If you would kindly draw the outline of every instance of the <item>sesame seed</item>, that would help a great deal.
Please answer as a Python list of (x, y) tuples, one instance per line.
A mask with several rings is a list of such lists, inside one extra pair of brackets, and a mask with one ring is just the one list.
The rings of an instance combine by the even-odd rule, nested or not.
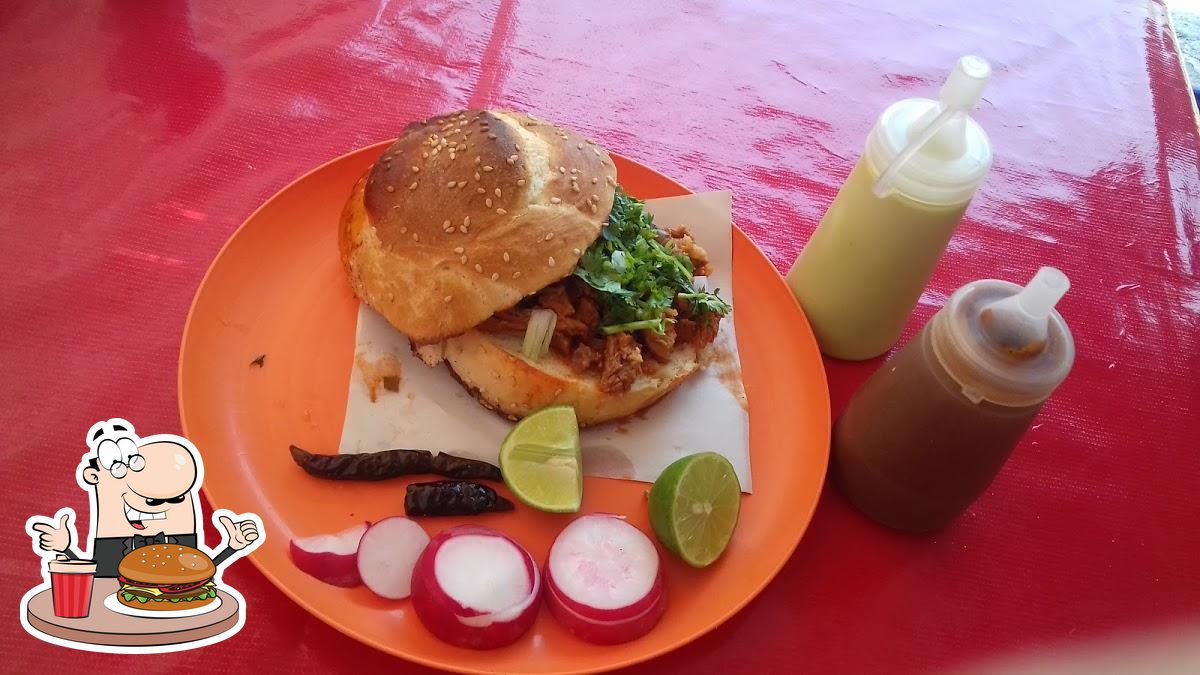
[(492, 200), (491, 198), (487, 198), (486, 200), (485, 198), (485, 204), (488, 208), (492, 207)]
[(592, 183), (595, 184), (599, 181), (598, 180), (595, 176), (591, 180)]
[(572, 248), (573, 252), (575, 255), (579, 255), (581, 254), (581, 250), (578, 248)]
[(494, 189), (494, 194), (498, 197), (502, 197), (502, 193), (501, 189), (498, 187)]
[(482, 266), (478, 263), (474, 265), (474, 269), (479, 273), (482, 273)]
[(470, 217), (468, 217), (470, 216), (464, 217), (463, 225), (465, 226), (469, 226), (470, 224)]
[(598, 203), (599, 199), (598, 195), (594, 194), (593, 194), (589, 197), (589, 201), (594, 201)]
[(449, 188), (454, 188), (456, 184), (456, 182), (452, 180), (447, 182), (446, 187)]
[(557, 264), (553, 256), (549, 256), (547, 262), (548, 266), (553, 267)]
[(452, 161), (456, 158), (456, 153), (453, 149), (449, 152), (449, 156)]
[(407, 233), (407, 227), (402, 227), (401, 226), (400, 231), (402, 234)]
[(559, 172), (565, 174), (566, 172), (566, 168), (563, 166), (559, 166), (558, 169)]
[(598, 212), (598, 208), (597, 204), (593, 203), (592, 205), (591, 203), (591, 210), (593, 214), (597, 213)]
[(576, 184), (573, 183), (571, 187), (573, 192), (579, 193), (581, 191), (580, 187)]
[(557, 204), (561, 203), (561, 199), (557, 197), (552, 197), (550, 200), (552, 204)]
[(504, 215), (508, 212), (505, 209), (501, 208), (496, 208), (496, 213), (500, 215)]
[(422, 153), (422, 157), (424, 158), (428, 158), (429, 157), (429, 153), (427, 151), (423, 151)]
[(570, 171), (571, 175), (572, 173), (573, 175), (578, 173), (578, 169), (576, 168), (572, 168)]
[(615, 179), (611, 176), (606, 176), (606, 182), (610, 184), (615, 186), (617, 184), (616, 183)]
[(594, 154), (599, 158), (603, 157), (600, 151), (594, 148), (593, 149)]
[(419, 242), (420, 241), (419, 234), (417, 233), (413, 233), (412, 237), (415, 242)]
[(518, 154), (513, 153), (515, 154), (510, 155), (508, 159), (510, 160), (510, 163), (515, 162), (518, 158)]
[(451, 226), (451, 221), (449, 220), (444, 220), (442, 225), (443, 229), (444, 229)]
[(474, 174), (474, 180), (478, 181), (479, 180), (481, 179), (480, 173), (476, 172)]
[(458, 188), (462, 188), (466, 186), (468, 182), (468, 181), (463, 180), (465, 181), (460, 181), (456, 184)]
[(490, 139), (493, 140), (497, 139), (497, 137), (494, 133), (490, 133), (486, 136)]
[(417, 173), (420, 171), (420, 167), (415, 165), (410, 167), (413, 173)]
[(395, 191), (395, 186), (391, 185), (387, 185), (389, 186), (386, 186), (386, 191), (390, 193)]
[(410, 192), (411, 190), (415, 190), (418, 184), (415, 180), (409, 187)]
[(510, 262), (511, 259), (510, 255), (507, 251), (503, 251), (503, 260), (506, 262)]
[(485, 194), (486, 192), (485, 188), (480, 187), (476, 189), (477, 194)]
[(391, 208), (396, 209), (398, 209), (402, 208), (401, 205), (395, 205)]
[(519, 186), (523, 186), (527, 183), (525, 179), (518, 179), (517, 181), (517, 185)]
[(460, 233), (464, 233), (464, 234), (468, 232), (468, 227), (467, 225), (463, 225), (459, 227), (459, 229)]
[(452, 250), (457, 254), (463, 254), (465, 249), (461, 246), (457, 247), (456, 247)]
[(462, 255), (460, 259), (460, 262), (465, 265), (466, 264), (468, 259), (466, 255)]
[(481, 162), (481, 158), (480, 156), (476, 156), (474, 160), (475, 165), (476, 164), (480, 164)]
[(510, 157), (506, 159), (507, 164), (512, 165), (514, 165), (516, 160), (515, 157)]
[(577, 144), (577, 149), (581, 149), (583, 148), (583, 144), (582, 142)]
[(443, 298), (443, 299), (445, 303), (450, 303), (452, 300), (452, 296), (448, 295)]
[(545, 241), (549, 241), (553, 239), (555, 235), (553, 232), (550, 232), (545, 235), (544, 239)]
[(499, 277), (499, 273), (492, 273), (491, 277), (490, 277), (492, 281), (496, 281)]
[(512, 278), (516, 279), (520, 277), (522, 273), (518, 270), (513, 273)]
[(493, 167), (489, 165), (486, 165), (481, 168), (485, 172), (491, 172), (493, 169)]

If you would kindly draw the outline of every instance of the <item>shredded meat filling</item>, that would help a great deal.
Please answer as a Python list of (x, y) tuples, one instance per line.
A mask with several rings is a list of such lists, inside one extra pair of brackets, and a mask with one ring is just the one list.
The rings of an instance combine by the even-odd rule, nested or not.
[(668, 239), (664, 243), (669, 245), (678, 252), (686, 256), (691, 260), (693, 268), (693, 274), (697, 276), (707, 276), (710, 272), (708, 254), (691, 236), (685, 225), (671, 228), (667, 231)]
[(600, 374), (599, 387), (601, 391), (608, 393), (616, 393), (628, 391), (641, 373), (642, 356), (639, 344), (630, 333), (617, 333), (607, 337), (605, 341), (603, 369)]
[[(677, 298), (673, 308), (667, 310), (668, 323), (665, 333), (661, 335), (649, 330), (603, 336), (599, 332), (601, 317), (600, 307), (595, 290), (580, 279), (572, 276), (540, 291), (536, 298), (511, 309), (497, 313), (478, 327), (485, 332), (525, 334), (533, 306), (553, 310), (557, 318), (550, 346), (553, 352), (563, 358), (575, 372), (597, 374), (601, 391), (615, 393), (628, 391), (641, 373), (651, 373), (669, 360), (676, 349), (686, 345), (700, 350), (715, 338), (721, 318), (710, 314), (692, 319), (690, 306), (685, 300)], [(694, 274), (702, 276), (710, 272), (707, 252), (694, 241), (685, 227), (675, 227), (661, 234), (660, 239), (691, 260)]]

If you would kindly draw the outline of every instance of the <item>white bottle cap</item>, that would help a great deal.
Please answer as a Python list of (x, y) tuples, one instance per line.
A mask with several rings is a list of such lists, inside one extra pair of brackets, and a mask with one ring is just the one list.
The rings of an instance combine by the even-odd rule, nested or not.
[(1042, 267), (1026, 286), (998, 280), (982, 280), (969, 283), (956, 291), (946, 305), (933, 319), (931, 341), (935, 355), (945, 370), (962, 388), (964, 396), (976, 404), (985, 400), (997, 405), (1019, 407), (1034, 405), (1046, 399), (1065, 378), (1073, 364), (1075, 353), (1074, 341), (1067, 324), (1054, 307), (1070, 287), (1066, 275), (1053, 267)]
[(993, 154), (986, 132), (966, 114), (978, 103), (991, 74), (990, 65), (980, 57), (968, 55), (960, 58), (943, 84), (940, 101), (916, 98), (899, 101), (885, 110), (868, 137), (865, 155), (876, 176), (875, 193), (882, 197), (895, 191), (917, 201), (939, 205), (960, 204), (970, 200), (990, 169)]

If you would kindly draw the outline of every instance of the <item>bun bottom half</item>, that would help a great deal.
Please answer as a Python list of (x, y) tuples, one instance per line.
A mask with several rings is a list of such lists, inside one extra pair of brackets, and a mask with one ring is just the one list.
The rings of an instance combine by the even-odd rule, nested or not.
[(521, 353), (522, 336), (486, 333), (476, 330), (444, 341), (444, 359), (458, 380), (482, 405), (514, 420), (551, 405), (569, 405), (574, 407), (580, 426), (593, 426), (627, 417), (647, 408), (671, 392), (699, 369), (699, 354), (689, 346), (676, 349), (669, 361), (662, 364), (653, 372), (640, 375), (628, 392), (606, 393), (599, 389), (599, 376), (575, 372), (564, 359), (552, 352), (535, 363), (528, 360)]

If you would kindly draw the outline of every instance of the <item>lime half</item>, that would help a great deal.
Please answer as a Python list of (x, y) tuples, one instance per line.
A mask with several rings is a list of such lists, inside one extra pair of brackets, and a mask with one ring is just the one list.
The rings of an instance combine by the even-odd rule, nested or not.
[(502, 442), (499, 458), (501, 471), (506, 484), (521, 501), (536, 509), (551, 512), (576, 512), (580, 509), (583, 489), (581, 456), (578, 425), (574, 409), (569, 406), (553, 406), (538, 411), (521, 420)]
[(714, 452), (705, 452), (681, 458), (667, 467), (655, 482), (649, 493), (649, 513), (652, 526), (661, 543), (693, 567), (705, 567), (717, 560), (727, 547), (737, 523), (740, 507), (741, 489), (734, 468), (726, 458)]

